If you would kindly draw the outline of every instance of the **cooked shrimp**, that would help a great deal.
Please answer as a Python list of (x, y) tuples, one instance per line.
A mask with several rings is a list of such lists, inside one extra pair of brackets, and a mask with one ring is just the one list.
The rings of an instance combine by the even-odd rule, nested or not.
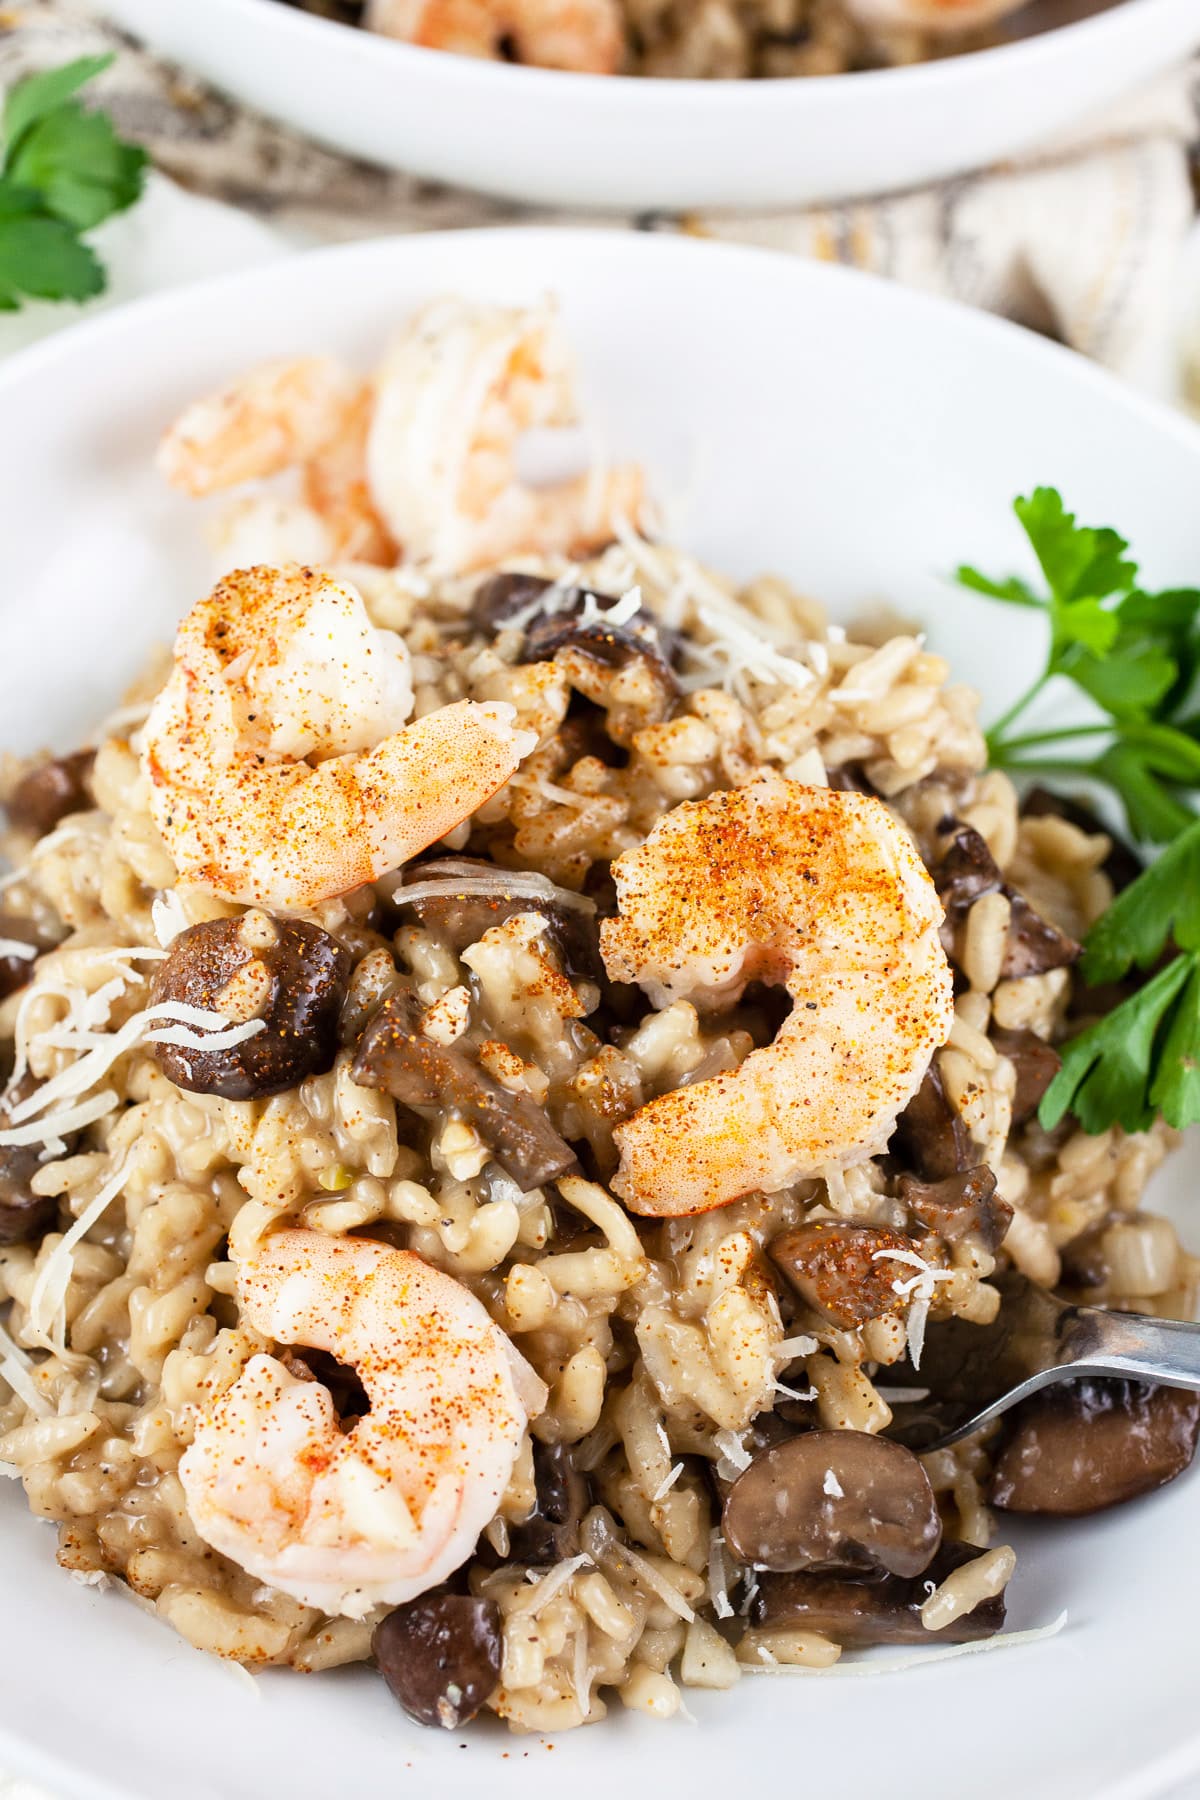
[(196, 498), (295, 469), (302, 470), (304, 503), (324, 525), (329, 556), (368, 561), (394, 561), (394, 549), (371, 503), (366, 477), (366, 441), (372, 406), (372, 389), (329, 357), (311, 356), (268, 362), (189, 406), (163, 437), (158, 453), (158, 467), (172, 485)]
[(326, 1613), (360, 1617), (376, 1605), (404, 1603), (443, 1580), (468, 1558), (507, 1486), (529, 1420), (545, 1408), (547, 1389), (469, 1290), (413, 1253), (363, 1239), (340, 1238), (309, 1230), (285, 1229), (265, 1238), (251, 1261), (237, 1270), (243, 1320), (280, 1344), (321, 1349), (357, 1370), (371, 1409), (343, 1433), (329, 1392), (317, 1382), (295, 1377), (274, 1355), (254, 1355), (232, 1387), (202, 1413), (179, 1469), (191, 1519), (203, 1540), (264, 1582)]
[(514, 728), (511, 704), (456, 702), (407, 724), (413, 702), (407, 647), (396, 634), (373, 626), (356, 590), (317, 570), (294, 567), (236, 570), (186, 616), (177, 635), (173, 669), (144, 726), (141, 755), (151, 786), (151, 811), (181, 875), (226, 898), (285, 909), (307, 907), (380, 877), (453, 829), (503, 786), (535, 743), (534, 733)]
[(624, 58), (624, 37), (620, 10), (616, 0), (369, 0), (364, 22), (368, 29), (421, 46), (482, 58), (501, 58), (510, 48), (518, 61), (547, 68), (601, 74), (615, 73)]
[(610, 977), (639, 983), (658, 1007), (684, 997), (710, 1008), (736, 1002), (750, 980), (784, 984), (795, 1004), (773, 1043), (751, 1052), (738, 1070), (682, 1087), (649, 1102), (613, 1133), (622, 1158), (613, 1187), (636, 1212), (665, 1217), (709, 1210), (755, 1190), (770, 1191), (878, 1155), (952, 1023), (952, 976), (937, 932), (943, 914), (931, 879), (900, 824), (879, 800), (859, 794), (808, 787), (768, 774), (747, 787), (680, 804), (657, 823), (644, 844), (613, 862), (620, 915), (601, 926), (601, 951)]
[(367, 465), (374, 503), (409, 559), (450, 570), (466, 570), (524, 552), (582, 554), (611, 540), (617, 519), (637, 520), (643, 506), (643, 479), (637, 466), (615, 467), (554, 487), (532, 488), (519, 482), (514, 462), (518, 439), (530, 428), (571, 425), (576, 419), (570, 362), (557, 320), (549, 309), (507, 309), (447, 299), (426, 307), (393, 344), (383, 364), (367, 450)]
[(869, 30), (907, 29), (948, 36), (980, 29), (1020, 9), (1027, 0), (847, 0), (847, 9), (858, 22)]

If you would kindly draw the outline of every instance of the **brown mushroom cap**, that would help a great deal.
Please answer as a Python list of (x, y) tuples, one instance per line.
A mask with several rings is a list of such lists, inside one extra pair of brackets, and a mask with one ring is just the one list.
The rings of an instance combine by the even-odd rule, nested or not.
[(1067, 1517), (1084, 1515), (1134, 1499), (1175, 1478), (1192, 1461), (1200, 1431), (1200, 1394), (1109, 1378), (1089, 1378), (1055, 1385), (1030, 1397), (1009, 1415), (1007, 1435), (993, 1472), (990, 1496), (992, 1504), (1009, 1511)]
[(907, 1578), (890, 1575), (869, 1582), (813, 1573), (763, 1574), (749, 1612), (751, 1624), (765, 1629), (813, 1630), (850, 1649), (878, 1645), (960, 1643), (985, 1639), (1002, 1629), (1007, 1612), (1003, 1593), (984, 1599), (935, 1632), (926, 1628), (919, 1611), (931, 1592), (957, 1569), (987, 1553), (983, 1550), (958, 1541), (944, 1541), (921, 1575)]
[(1016, 1078), (1012, 1107), (1012, 1124), (1017, 1127), (1032, 1117), (1061, 1066), (1061, 1059), (1054, 1047), (1030, 1030), (994, 1028), (989, 1034), (997, 1051), (1012, 1063)]
[(458, 1111), (491, 1147), (498, 1162), (527, 1193), (576, 1167), (576, 1154), (552, 1126), (541, 1108), (526, 1096), (512, 1094), (490, 1078), (462, 1050), (441, 1046), (420, 1032), (421, 1009), (414, 995), (404, 990), (388, 998), (364, 1031), (351, 1073), (357, 1084), (387, 1091), (403, 1105), (415, 1108), (436, 1107)]
[(69, 814), (89, 809), (93, 803), (90, 791), (90, 777), (95, 758), (94, 750), (85, 750), (60, 758), (49, 759), (30, 770), (16, 786), (7, 804), (8, 817), (15, 828), (41, 837), (49, 833)]
[(533, 1565), (555, 1563), (578, 1554), (580, 1524), (592, 1501), (587, 1478), (576, 1466), (572, 1447), (564, 1444), (549, 1445), (535, 1441), (533, 1447), (536, 1493), (534, 1510), (526, 1519), (510, 1527), (508, 1561)]
[(493, 1601), (461, 1594), (434, 1591), (395, 1609), (375, 1629), (372, 1644), (374, 1657), (388, 1688), (412, 1718), (425, 1725), (452, 1730), (474, 1718), (499, 1681), (502, 1658), (500, 1610)]
[(722, 1530), (734, 1557), (757, 1568), (786, 1572), (804, 1570), (867, 1576), (883, 1572), (908, 1577), (924, 1571), (941, 1542), (941, 1523), (932, 1487), (918, 1458), (898, 1444), (868, 1433), (838, 1430), (804, 1432), (759, 1454), (738, 1478), (724, 1503)]
[(1006, 883), (983, 837), (971, 827), (958, 824), (933, 874), (946, 913), (942, 939), (948, 954), (953, 955), (956, 933), (976, 900), (992, 891), (1004, 893), (1011, 902), (1010, 924), (1000, 974), (1003, 979), (1020, 978), (1073, 964), (1081, 954), (1081, 946), (1035, 911), (1023, 896)]
[[(36, 964), (36, 956), (24, 956), (19, 952), (0, 953), (0, 999), (6, 998), (28, 984), (32, 978)], [(39, 954), (48, 947), (42, 935), (31, 920), (8, 914), (0, 914), (0, 937), (31, 946)]]
[[(55, 1225), (58, 1215), (57, 1198), (35, 1195), (30, 1186), (31, 1179), (41, 1165), (41, 1145), (0, 1146), (0, 1246), (37, 1241)], [(8, 1096), (6, 1108), (0, 1112), (0, 1130), (11, 1124), (10, 1107), (31, 1096), (40, 1084), (32, 1074), (26, 1073)], [(78, 1134), (70, 1134), (66, 1140), (69, 1155), (78, 1141)]]
[(938, 1181), (977, 1165), (979, 1153), (961, 1117), (949, 1100), (935, 1056), (916, 1094), (898, 1119), (889, 1150), (926, 1181)]
[(996, 1191), (996, 1177), (985, 1164), (973, 1169), (949, 1176), (937, 1183), (926, 1183), (911, 1175), (902, 1175), (897, 1184), (897, 1194), (914, 1219), (947, 1242), (953, 1243), (974, 1235), (989, 1252), (998, 1249), (1012, 1220), (1014, 1210)]
[(913, 1252), (915, 1241), (898, 1232), (834, 1220), (811, 1220), (779, 1235), (768, 1243), (769, 1255), (796, 1291), (810, 1306), (846, 1330), (875, 1318), (903, 1310), (906, 1302), (892, 1284), (912, 1278), (912, 1264), (892, 1260), (888, 1252)]
[[(505, 871), (484, 859), (456, 858), (454, 866), (457, 876), (475, 872), (496, 882), (498, 891), (484, 895), (463, 893), (405, 901), (403, 885), (393, 891), (393, 904), (407, 906), (423, 925), (436, 932), (457, 953), (475, 943), (489, 929), (520, 913), (539, 913), (546, 919), (548, 934), (558, 950), (568, 973), (593, 981), (604, 980), (595, 917), (589, 910), (518, 892), (506, 894), (501, 890)], [(439, 866), (415, 863), (407, 873), (414, 884), (431, 876), (440, 877)]]
[(346, 949), (320, 927), (295, 919), (274, 919), (258, 908), (240, 917), (203, 922), (180, 932), (156, 973), (152, 993), (153, 1002), (179, 1001), (220, 1013), (236, 1021), (262, 1018), (266, 1029), (233, 1046), (215, 1051), (157, 1043), (154, 1056), (163, 1073), (178, 1087), (240, 1101), (290, 1090), (308, 1076), (331, 1068), (336, 1053), (338, 1017), (349, 981), (350, 957)]

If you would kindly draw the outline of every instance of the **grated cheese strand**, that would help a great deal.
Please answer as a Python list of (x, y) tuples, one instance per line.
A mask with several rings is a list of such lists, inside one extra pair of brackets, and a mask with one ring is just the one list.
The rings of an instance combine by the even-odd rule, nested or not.
[(14, 958), (31, 961), (36, 959), (39, 954), (38, 946), (19, 940), (6, 937), (0, 937), (0, 957)]
[[(58, 1355), (65, 1355), (65, 1301), (73, 1269), (73, 1249), (99, 1219), (122, 1189), (131, 1170), (131, 1163), (125, 1162), (103, 1185), (55, 1247), (39, 1271), (29, 1298), (27, 1313), (29, 1327), (43, 1346)], [(57, 1338), (52, 1332), (57, 1325)]]

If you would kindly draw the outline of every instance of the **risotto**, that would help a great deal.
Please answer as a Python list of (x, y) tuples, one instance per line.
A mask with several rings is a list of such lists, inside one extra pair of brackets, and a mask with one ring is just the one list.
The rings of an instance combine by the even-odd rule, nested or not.
[(1002, 40), (1006, 15), (1028, 11), (1034, 30), (1081, 17), (1078, 0), (1059, 7), (1050, 0), (552, 0), (539, 4), (478, 0), (453, 5), (441, 0), (286, 0), (320, 16), (445, 51), (579, 72), (679, 79), (727, 79), (809, 77), (904, 65), (985, 48)]
[(865, 1645), (960, 1643), (999, 1631), (1015, 1554), (994, 1536), (994, 1510), (1083, 1511), (1118, 1495), (1033, 1492), (1021, 1432), (1079, 1445), (1099, 1418), (1170, 1444), (1134, 1492), (1179, 1472), (1196, 1443), (1196, 1400), (1103, 1382), (921, 1457), (886, 1435), (939, 1320), (991, 1321), (1004, 1269), (1102, 1304), (1191, 1317), (1197, 1265), (1139, 1198), (1171, 1135), (1042, 1131), (1035, 1118), (1073, 1002), (1077, 941), (1111, 900), (1122, 856), (1094, 823), (987, 771), (974, 698), (909, 629), (849, 635), (778, 578), (731, 584), (655, 537), (636, 468), (531, 493), (512, 472), (517, 433), (571, 417), (570, 377), (554, 318), (445, 303), (413, 322), (368, 384), (320, 357), (270, 366), (189, 411), (163, 443), (163, 472), (193, 494), (282, 478), (243, 494), (217, 530), (222, 579), (87, 751), (9, 768), (0, 1025), (10, 1066), (0, 1141), (0, 1459), (58, 1535), (58, 1562), (80, 1581), (116, 1580), (195, 1646), (241, 1663), (311, 1672), (371, 1659), (413, 1717), (449, 1728), (489, 1710), (518, 1730), (557, 1731), (601, 1719), (611, 1703), (670, 1718), (689, 1687), (725, 1688), (762, 1669), (823, 1669)]

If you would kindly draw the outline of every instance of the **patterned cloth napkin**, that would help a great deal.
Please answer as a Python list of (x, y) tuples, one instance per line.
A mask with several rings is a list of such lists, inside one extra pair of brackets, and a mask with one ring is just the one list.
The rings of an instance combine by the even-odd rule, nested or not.
[[(1200, 140), (1200, 64), (1180, 69), (1018, 162), (922, 190), (870, 201), (765, 215), (611, 218), (610, 224), (711, 236), (859, 266), (1011, 317), (1056, 336), (1141, 385), (1176, 396), (1186, 384), (1188, 326), (1196, 328), (1196, 380), (1200, 384), (1200, 247), (1185, 251), (1196, 218), (1188, 155)], [(360, 236), (529, 220), (535, 210), (429, 184), (332, 154), (246, 111), (132, 45), (88, 12), (85, 0), (0, 0), (0, 87), (24, 73), (108, 46), (122, 51), (116, 65), (96, 88), (126, 134), (143, 140), (172, 182), (158, 182), (144, 207), (105, 228), (100, 247), (114, 273), (113, 298), (261, 258), (279, 247)], [(61, 306), (2, 323), (0, 349), (72, 317)], [(238, 214), (188, 204), (186, 196), (206, 196)]]

